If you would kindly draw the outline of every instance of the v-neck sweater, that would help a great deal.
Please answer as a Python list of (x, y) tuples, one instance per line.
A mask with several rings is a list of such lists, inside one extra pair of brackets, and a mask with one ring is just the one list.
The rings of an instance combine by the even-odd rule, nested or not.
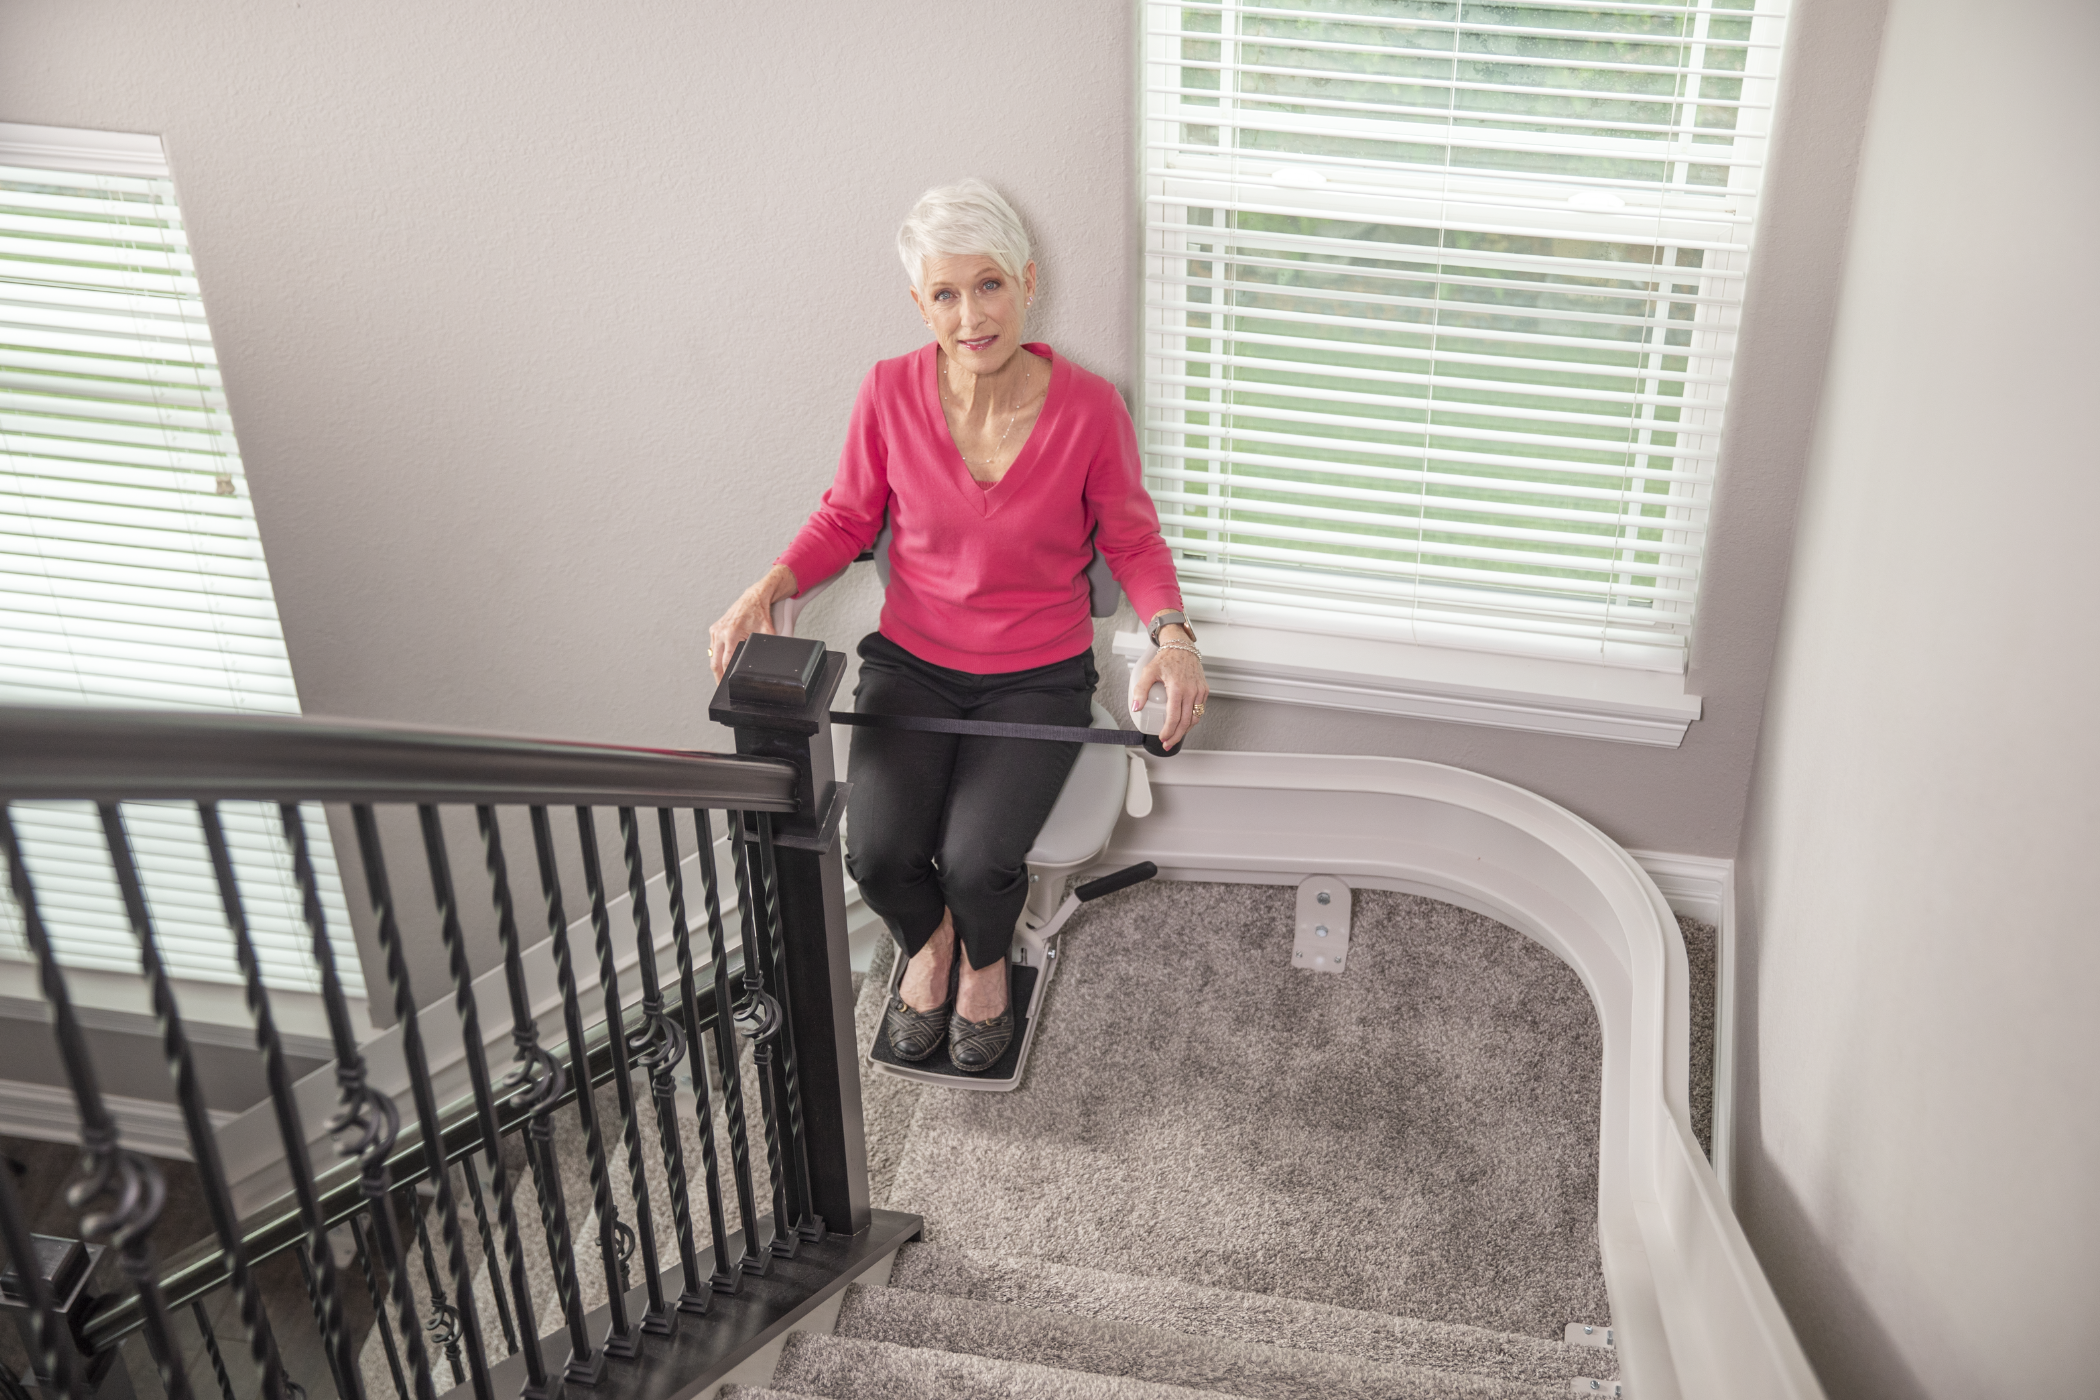
[(1143, 478), (1134, 425), (1114, 386), (1036, 343), (1024, 348), (1049, 360), (1051, 375), (1043, 410), (1012, 466), (987, 490), (972, 477), (955, 443), (937, 394), (937, 344), (875, 365), (860, 387), (834, 483), (777, 562), (791, 569), (802, 591), (835, 575), (875, 540), (887, 515), (891, 525), (890, 576), (878, 629), (884, 636), (931, 664), (974, 674), (1015, 672), (1066, 660), (1094, 644), (1087, 570), (1097, 546), (1142, 619), (1182, 605), (1174, 565)]

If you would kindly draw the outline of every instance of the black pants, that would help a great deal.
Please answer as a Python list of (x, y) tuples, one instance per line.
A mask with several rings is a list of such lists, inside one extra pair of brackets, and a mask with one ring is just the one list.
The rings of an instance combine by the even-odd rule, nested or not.
[[(1025, 860), (1078, 756), (1080, 744), (855, 728), (851, 736), (847, 865), (870, 908), (882, 916), (907, 957), (919, 952), (949, 909), (972, 968), (985, 968), (1006, 955), (1029, 889)], [(862, 667), (854, 698), (859, 712), (1076, 726), (1088, 726), (1098, 677), (1090, 652), (1028, 671), (980, 675), (930, 665), (876, 632), (858, 644)]]

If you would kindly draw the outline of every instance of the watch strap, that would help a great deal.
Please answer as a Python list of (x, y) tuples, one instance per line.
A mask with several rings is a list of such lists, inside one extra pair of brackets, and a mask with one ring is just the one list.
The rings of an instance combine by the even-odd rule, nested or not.
[(1159, 635), (1165, 626), (1178, 625), (1187, 630), (1193, 640), (1195, 633), (1185, 614), (1178, 610), (1160, 610), (1147, 624), (1148, 639), (1156, 648), (1159, 644)]

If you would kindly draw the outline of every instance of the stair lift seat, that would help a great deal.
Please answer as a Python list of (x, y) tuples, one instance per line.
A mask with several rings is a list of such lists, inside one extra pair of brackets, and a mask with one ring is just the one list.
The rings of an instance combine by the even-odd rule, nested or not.
[[(1030, 888), (1010, 954), (1010, 996), (1016, 1019), (1013, 1041), (1000, 1061), (982, 1074), (966, 1074), (953, 1066), (945, 1044), (926, 1060), (910, 1064), (890, 1059), (887, 1042), (879, 1033), (869, 1053), (870, 1063), (881, 1072), (953, 1088), (1000, 1092), (1017, 1088), (1032, 1040), (1042, 997), (1055, 970), (1057, 934), (1081, 901), (1063, 891), (1071, 877), (1098, 863), (1123, 812), (1142, 817), (1151, 809), (1150, 788), (1142, 756), (1130, 747), (1085, 743), (1028, 857)], [(1099, 553), (1088, 571), (1094, 617), (1111, 616), (1117, 607), (1118, 588)], [(772, 620), (776, 632), (791, 637), (799, 611), (836, 579), (827, 579), (805, 588), (798, 597), (774, 604)], [(1155, 685), (1138, 727), (1156, 734), (1164, 717), (1164, 688)], [(889, 529), (886, 523), (871, 553), (879, 578), (887, 585)], [(1096, 701), (1092, 706), (1092, 727), (1116, 729), (1114, 717)], [(894, 996), (905, 967), (900, 958), (892, 969), (890, 991)]]

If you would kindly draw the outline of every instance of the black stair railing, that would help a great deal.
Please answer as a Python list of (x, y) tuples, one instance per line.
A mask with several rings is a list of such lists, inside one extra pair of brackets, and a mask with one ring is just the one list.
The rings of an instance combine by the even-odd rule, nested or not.
[[(0, 1373), (0, 1393), (106, 1400), (143, 1394), (426, 1400), (455, 1387), (480, 1399), (664, 1393), (665, 1366), (718, 1362), (795, 1296), (816, 1297), (871, 1225), (850, 1029), (837, 829), (845, 789), (832, 779), (823, 712), (843, 664), (827, 655), (803, 705), (739, 702), (733, 672), (710, 713), (737, 728), (736, 755), (553, 743), (290, 719), (163, 713), (0, 708), (0, 860), (44, 997), (58, 1059), (80, 1116), (82, 1159), (67, 1191), (74, 1237), (35, 1234), (10, 1172), (0, 1170), (0, 1301), (22, 1326), (30, 1373)], [(95, 802), (191, 1150), (210, 1239), (164, 1240), (162, 1169), (121, 1143), (9, 804), (50, 799)], [(193, 802), (244, 989), (290, 1191), (270, 1207), (239, 1219), (162, 944), (125, 827), (124, 802)], [(324, 1126), (306, 1122), (221, 819), (223, 802), (276, 803), (334, 1051), (335, 1114)], [(304, 803), (346, 804), (401, 1054), (407, 1105), (379, 1084), (358, 1040), (311, 854)], [(378, 807), (413, 805), (460, 1038), (466, 1093), (441, 1103), (424, 1022), (441, 989), (413, 986), (401, 892)], [(559, 1002), (558, 1042), (543, 1044), (498, 813), (522, 805), (530, 825)], [(598, 988), (581, 988), (552, 809), (572, 808)], [(483, 849), (474, 879), (454, 867), (442, 812), (446, 806), (472, 806)], [(618, 917), (599, 852), (599, 811), (615, 813), (628, 910)], [(497, 967), (476, 970), (462, 911), (476, 897), (494, 914)], [(306, 1295), (293, 1309), (266, 1299), (259, 1266), (290, 1252)], [(741, 946), (731, 955), (715, 850), (717, 812), (729, 852)], [(500, 1076), (483, 1047), (486, 1014), (510, 1019), (510, 1070)], [(115, 1252), (123, 1286), (97, 1294), (83, 1284), (105, 1248)], [(662, 968), (650, 904), (656, 878), (669, 911), (669, 968)], [(555, 1128), (560, 1110), (575, 1112), (583, 1162), (563, 1161)], [(655, 810), (660, 870), (647, 869), (640, 813)], [(500, 969), (503, 1006), (481, 1006), (475, 976)], [(604, 1304), (587, 1307), (586, 1270), (604, 1277)], [(588, 1199), (570, 1198), (564, 1169), (582, 1167)], [(755, 1123), (742, 1090), (747, 1060), (759, 1091)], [(533, 1258), (545, 1258), (552, 1286), (535, 1296)], [(617, 1116), (601, 1120), (595, 1090), (608, 1084)], [(617, 955), (630, 936), (637, 961), (625, 979)], [(296, 1348), (278, 1333), (289, 1325), (313, 1329)], [(121, 1361), (135, 1337), (151, 1367)], [(654, 1218), (652, 1193), (669, 1198), (669, 1221)], [(596, 1218), (590, 1242), (573, 1237), (584, 1215)], [(310, 1149), (329, 1136), (341, 1161)]]

